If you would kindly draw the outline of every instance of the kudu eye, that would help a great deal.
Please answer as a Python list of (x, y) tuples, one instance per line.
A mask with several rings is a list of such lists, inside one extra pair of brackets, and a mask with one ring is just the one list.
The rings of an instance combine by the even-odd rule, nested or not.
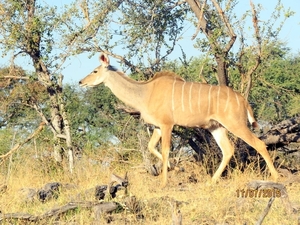
[(95, 71), (94, 69), (93, 73), (97, 73), (96, 69)]

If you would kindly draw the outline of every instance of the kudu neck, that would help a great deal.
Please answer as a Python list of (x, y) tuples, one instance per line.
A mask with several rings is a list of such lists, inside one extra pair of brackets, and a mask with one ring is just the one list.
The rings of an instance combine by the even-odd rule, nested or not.
[(109, 87), (115, 96), (127, 105), (128, 105), (138, 110), (142, 105), (144, 101), (144, 97), (145, 89), (143, 84), (127, 77), (126, 76), (126, 75), (120, 72), (116, 71), (110, 71), (105, 81), (104, 82), (107, 87)]

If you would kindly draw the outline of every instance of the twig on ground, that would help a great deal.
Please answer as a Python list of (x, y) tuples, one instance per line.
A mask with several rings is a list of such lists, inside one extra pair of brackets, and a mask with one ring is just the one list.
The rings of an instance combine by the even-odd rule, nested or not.
[(267, 205), (267, 206), (263, 212), (260, 216), (260, 217), (256, 223), (256, 225), (261, 225), (264, 219), (267, 215), (271, 207), (273, 202), (275, 199), (275, 197), (271, 197)]

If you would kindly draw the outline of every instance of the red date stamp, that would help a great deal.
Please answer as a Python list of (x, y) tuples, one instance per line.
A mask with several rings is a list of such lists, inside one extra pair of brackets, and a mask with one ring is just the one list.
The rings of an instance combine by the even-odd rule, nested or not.
[(246, 198), (268, 198), (272, 197), (277, 198), (281, 197), (281, 192), (279, 189), (271, 188), (262, 188), (260, 189), (237, 189), (236, 192), (238, 199), (239, 197)]

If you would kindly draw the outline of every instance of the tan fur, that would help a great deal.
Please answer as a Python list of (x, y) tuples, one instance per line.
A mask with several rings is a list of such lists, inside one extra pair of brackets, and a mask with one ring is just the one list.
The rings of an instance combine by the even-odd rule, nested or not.
[[(172, 72), (164, 71), (156, 73), (154, 77), (148, 81), (140, 82), (131, 79), (122, 73), (118, 71), (110, 69), (108, 56), (101, 54), (100, 59), (102, 65), (98, 67), (90, 74), (84, 78), (79, 82), (81, 86), (95, 86), (103, 83), (110, 88), (113, 93), (123, 102), (139, 111), (145, 122), (155, 125), (158, 129), (155, 129), (148, 146), (151, 152), (163, 161), (162, 180), (162, 187), (166, 186), (167, 182), (167, 171), (171, 137), (171, 133), (174, 125), (178, 125), (190, 127), (201, 127), (209, 130), (216, 140), (223, 153), (223, 159), (218, 169), (212, 178), (215, 183), (220, 177), (233, 154), (234, 149), (227, 136), (227, 130), (243, 140), (258, 151), (265, 160), (273, 177), (277, 180), (278, 174), (275, 168), (263, 142), (258, 139), (247, 127), (247, 117), (252, 125), (256, 125), (252, 110), (248, 102), (238, 93), (226, 86), (214, 86), (206, 84), (187, 82), (182, 78)], [(162, 140), (162, 155), (155, 148), (160, 139)]]
[(149, 80), (149, 82), (159, 78), (161, 77), (165, 77), (174, 78), (178, 80), (185, 81), (184, 79), (173, 72), (169, 71), (160, 71), (162, 72), (158, 72), (154, 74), (153, 78)]

